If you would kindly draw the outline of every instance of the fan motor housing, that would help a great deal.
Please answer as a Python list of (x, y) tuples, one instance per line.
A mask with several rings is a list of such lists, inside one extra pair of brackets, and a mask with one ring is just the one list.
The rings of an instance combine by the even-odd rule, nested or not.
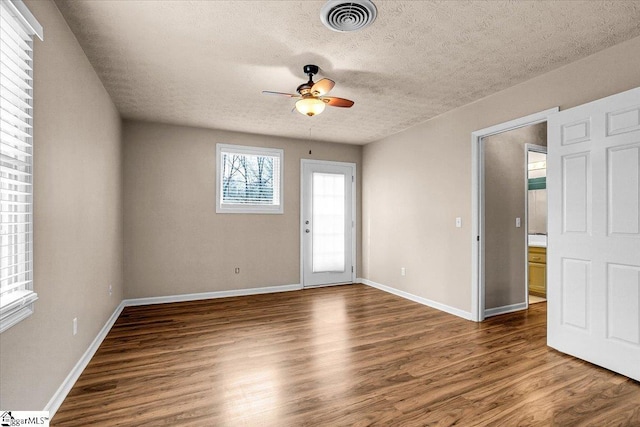
[(306, 95), (310, 93), (312, 86), (312, 85), (308, 83), (304, 83), (300, 85), (299, 85), (297, 89), (295, 90), (301, 95)]
[(303, 67), (303, 71), (309, 78), (308, 82), (302, 84), (297, 87), (296, 91), (301, 95), (306, 95), (310, 94), (312, 88), (314, 83), (313, 80), (313, 76), (318, 73), (319, 69), (318, 65), (308, 64)]
[(310, 74), (314, 75), (318, 73), (319, 71), (319, 67), (316, 65), (305, 65), (303, 68), (305, 74), (309, 75)]

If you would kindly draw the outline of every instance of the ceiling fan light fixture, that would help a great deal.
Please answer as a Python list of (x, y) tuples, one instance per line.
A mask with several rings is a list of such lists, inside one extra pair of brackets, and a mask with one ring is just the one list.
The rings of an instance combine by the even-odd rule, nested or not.
[(307, 97), (299, 100), (295, 103), (296, 110), (302, 114), (310, 117), (321, 113), (324, 111), (326, 104), (321, 100), (317, 98), (311, 97)]
[(327, 105), (334, 107), (350, 108), (354, 105), (353, 101), (342, 98), (330, 96), (324, 96), (334, 87), (335, 83), (333, 80), (326, 78), (321, 79), (317, 82), (313, 82), (313, 76), (319, 72), (319, 66), (310, 64), (303, 67), (303, 71), (308, 77), (309, 81), (297, 87), (297, 94), (269, 91), (262, 91), (262, 94), (283, 96), (299, 100), (295, 104), (295, 109), (302, 114), (310, 117), (322, 113)]
[(323, 24), (328, 28), (334, 31), (341, 32), (351, 32), (363, 29), (373, 23), (377, 15), (377, 9), (371, 0), (358, 0), (354, 1), (336, 0), (329, 0), (321, 9), (320, 17)]

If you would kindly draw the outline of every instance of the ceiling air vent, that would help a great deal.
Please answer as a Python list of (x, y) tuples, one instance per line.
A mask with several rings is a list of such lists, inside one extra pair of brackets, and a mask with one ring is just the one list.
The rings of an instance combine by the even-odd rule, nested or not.
[(340, 0), (330, 0), (325, 4), (321, 10), (321, 20), (325, 26), (334, 31), (343, 32), (349, 32), (361, 30), (371, 24), (375, 20), (377, 13), (375, 5), (369, 0), (348, 1)]

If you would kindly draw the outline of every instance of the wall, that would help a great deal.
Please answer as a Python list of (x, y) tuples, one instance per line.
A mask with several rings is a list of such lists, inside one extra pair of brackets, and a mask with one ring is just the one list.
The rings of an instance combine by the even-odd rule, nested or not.
[[(86, 57), (53, 2), (26, 0), (26, 4), (44, 28), (45, 41), (34, 41), (34, 288), (39, 296), (33, 315), (0, 335), (0, 408), (16, 410), (42, 410), (88, 347), (123, 298), (122, 253), (121, 129), (119, 115)], [(72, 320), (78, 318), (78, 335), (72, 336)], [(113, 294), (109, 297), (108, 286), (113, 286)]]
[[(515, 129), (483, 138), (482, 145), (484, 171), (485, 225), (484, 241), (485, 249), (485, 309), (491, 309), (525, 302), (527, 254), (525, 199), (527, 193), (525, 180), (527, 175), (525, 164), (525, 144), (532, 144), (546, 146), (547, 122)], [(515, 222), (517, 217), (521, 219), (521, 227), (517, 228)]]
[[(544, 189), (528, 189), (528, 234), (547, 234), (547, 191), (545, 187)], [(529, 151), (528, 156), (528, 160), (529, 164), (535, 164), (541, 162), (546, 162), (547, 154), (533, 151)], [(542, 178), (546, 178), (546, 167), (534, 169), (528, 171), (528, 179)], [(546, 146), (546, 137), (545, 144)]]
[[(300, 283), (300, 158), (307, 158), (357, 163), (359, 196), (362, 146), (314, 142), (179, 126), (125, 120), (123, 127), (124, 159), (125, 282), (127, 298), (135, 298), (230, 290)], [(216, 143), (224, 143), (284, 149), (284, 215), (215, 214)], [(357, 206), (358, 229), (356, 242), (360, 242), (360, 199), (358, 195)], [(358, 243), (357, 267), (361, 265), (360, 248)], [(240, 268), (240, 274), (233, 273), (236, 266)]]
[[(635, 38), (533, 79), (442, 115), (397, 134), (365, 146), (363, 156), (363, 274), (366, 279), (467, 312), (471, 312), (471, 253), (475, 238), (471, 233), (471, 132), (556, 106), (565, 109), (636, 87), (640, 85), (640, 38)], [(455, 217), (462, 217), (462, 228), (455, 228)], [(400, 267), (406, 267), (406, 276), (400, 276)]]

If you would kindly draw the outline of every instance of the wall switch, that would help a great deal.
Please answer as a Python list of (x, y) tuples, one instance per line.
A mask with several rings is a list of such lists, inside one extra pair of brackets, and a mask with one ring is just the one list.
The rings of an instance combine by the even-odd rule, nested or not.
[(73, 335), (75, 336), (77, 333), (78, 328), (77, 327), (78, 325), (77, 318), (73, 318)]
[(519, 218), (516, 218), (516, 228), (520, 228), (521, 226), (521, 218), (517, 217)]
[(457, 228), (461, 228), (462, 224), (462, 222), (461, 217), (456, 217), (455, 223)]
[(112, 286), (110, 283), (109, 288), (109, 296), (112, 296), (113, 292)]
[(240, 269), (241, 268), (237, 267), (235, 269), (235, 274), (239, 274), (240, 273)]
[(406, 276), (406, 271), (405, 267), (402, 267), (401, 270), (401, 276)]

